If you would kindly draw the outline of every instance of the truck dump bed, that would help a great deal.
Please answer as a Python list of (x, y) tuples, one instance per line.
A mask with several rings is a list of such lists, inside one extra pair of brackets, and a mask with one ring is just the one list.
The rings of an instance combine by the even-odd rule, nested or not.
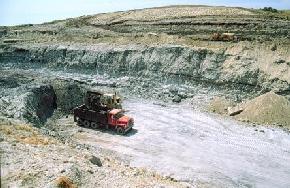
[(107, 112), (105, 111), (94, 111), (87, 108), (86, 108), (85, 104), (74, 109), (74, 117), (76, 122), (76, 118), (78, 118), (95, 122), (99, 124), (106, 125), (108, 123), (108, 119)]

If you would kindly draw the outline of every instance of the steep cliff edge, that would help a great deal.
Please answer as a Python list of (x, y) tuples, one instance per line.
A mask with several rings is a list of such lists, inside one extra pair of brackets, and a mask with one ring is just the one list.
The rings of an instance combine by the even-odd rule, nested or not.
[(103, 44), (87, 45), (79, 44), (67, 45), (25, 44), (5, 46), (0, 54), (0, 58), (1, 66), (29, 68), (35, 67), (42, 68), (53, 68), (78, 71), (83, 72), (89, 72), (95, 74), (107, 74), (113, 76), (125, 76), (177, 78), (181, 77), (187, 80), (191, 80), (219, 85), (242, 85), (265, 91), (273, 90), (276, 92), (286, 95), (290, 95), (290, 62), (289, 49), (283, 49), (273, 52), (269, 47), (261, 46), (253, 46), (249, 47), (245, 44), (240, 43), (228, 48), (212, 49), (174, 45), (153, 46), (137, 45), (113, 45)]

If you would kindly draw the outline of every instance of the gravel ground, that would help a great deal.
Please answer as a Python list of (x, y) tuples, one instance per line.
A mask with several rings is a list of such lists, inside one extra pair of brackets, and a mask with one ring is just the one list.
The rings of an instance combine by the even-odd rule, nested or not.
[(188, 187), (185, 183), (181, 183), (169, 177), (161, 176), (153, 171), (149, 171), (144, 168), (137, 168), (131, 167), (121, 162), (112, 156), (107, 152), (102, 152), (96, 149), (96, 145), (93, 149), (84, 145), (74, 144), (73, 140), (68, 141), (64, 140), (60, 141), (59, 137), (54, 137), (41, 134), (38, 129), (34, 128), (29, 125), (2, 120), (0, 121), (1, 125), (1, 187), (93, 187), (184, 187)]
[[(183, 84), (177, 88), (172, 85), (161, 85), (148, 81), (141, 82), (142, 86), (138, 87), (138, 82), (131, 83), (131, 78), (127, 77), (117, 78), (101, 77), (82, 74), (58, 72), (51, 72), (44, 70), (17, 70), (20, 75), (25, 74), (33, 82), (41, 82), (45, 83), (51, 79), (70, 80), (83, 86), (87, 85), (102, 89), (125, 91), (124, 108), (130, 111), (126, 112), (135, 119), (135, 128), (126, 136), (120, 136), (108, 131), (99, 131), (77, 127), (73, 122), (72, 116), (63, 116), (63, 112), (55, 112), (43, 128), (38, 129), (1, 120), (1, 149), (2, 153), (1, 162), (1, 170), (3, 187), (55, 187), (66, 183), (72, 187), (197, 187), (289, 187), (290, 161), (289, 134), (281, 130), (262, 127), (254, 127), (221, 117), (202, 112), (202, 108), (212, 97), (223, 93), (210, 87), (206, 88), (199, 86), (188, 86), (183, 89)], [(177, 94), (187, 94), (187, 99), (183, 99), (180, 104), (175, 104), (169, 100)], [(7, 89), (5, 93), (13, 99), (12, 91), (14, 92), (21, 87), (11, 85)], [(103, 165), (101, 167), (91, 162), (92, 156), (99, 157)], [(152, 94), (168, 96), (157, 101), (152, 99)], [(15, 83), (20, 83), (24, 93), (26, 85), (31, 82), (22, 83), (21, 79)], [(153, 88), (153, 92), (147, 92), (146, 88)], [(146, 94), (148, 100), (142, 100)], [(154, 94), (154, 90), (160, 90), (159, 92)], [(11, 78), (15, 74), (12, 70)], [(11, 100), (14, 105), (19, 105)]]
[[(173, 105), (165, 106), (148, 101), (132, 100), (126, 100), (124, 105), (125, 109), (129, 110), (128, 114), (135, 118), (135, 129), (126, 136), (119, 136), (109, 132), (104, 132), (87, 129), (83, 132), (78, 132), (74, 136), (80, 143), (92, 146), (97, 145), (114, 151), (127, 157), (130, 161), (130, 165), (141, 167), (149, 167), (163, 174), (172, 176), (178, 180), (189, 182), (193, 185), (200, 184), (213, 187), (289, 187), (290, 183), (289, 178), (290, 170), (290, 138), (289, 134), (278, 129), (273, 129), (262, 127), (256, 127), (248, 126), (229, 119), (221, 119), (221, 117), (210, 115), (191, 109), (188, 105), (182, 104), (177, 106)], [(62, 118), (58, 123), (73, 127), (72, 118)]]

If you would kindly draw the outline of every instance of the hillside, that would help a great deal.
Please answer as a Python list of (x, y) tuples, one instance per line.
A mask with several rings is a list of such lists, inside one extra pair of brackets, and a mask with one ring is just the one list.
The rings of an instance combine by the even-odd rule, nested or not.
[[(97, 14), (59, 20), (41, 24), (30, 24), (8, 27), (0, 27), (0, 133), (1, 150), (4, 154), (5, 160), (0, 162), (3, 167), (3, 181), (7, 187), (47, 186), (52, 187), (66, 186), (77, 187), (258, 187), (290, 187), (289, 175), (290, 163), (290, 124), (289, 120), (290, 82), (290, 11), (274, 12), (234, 7), (186, 6), (169, 6), (120, 12)], [(126, 135), (117, 135), (114, 129), (96, 129), (77, 126), (72, 113), (74, 108), (84, 103), (84, 97), (87, 90), (96, 90), (121, 95), (124, 100), (125, 113), (134, 118), (134, 128)], [(218, 115), (210, 112), (220, 113), (228, 117)]]
[(241, 40), (250, 41), (272, 41), (277, 39), (281, 42), (289, 43), (289, 38), (290, 22), (286, 11), (279, 13), (270, 13), (263, 11), (251, 9), (224, 7), (192, 6), (171, 6), (166, 7), (136, 10), (103, 14), (99, 14), (64, 20), (55, 21), (38, 25), (27, 25), (2, 28), (1, 34), (8, 38), (12, 38), (23, 39), (34, 42), (54, 42), (58, 41), (67, 42), (74, 42), (97, 43), (101, 42), (134, 43), (141, 43), (150, 44), (152, 36), (149, 33), (164, 34), (154, 38), (154, 43), (173, 43), (193, 45), (195, 40), (209, 41), (212, 34), (217, 32), (224, 33), (234, 33), (241, 36)]

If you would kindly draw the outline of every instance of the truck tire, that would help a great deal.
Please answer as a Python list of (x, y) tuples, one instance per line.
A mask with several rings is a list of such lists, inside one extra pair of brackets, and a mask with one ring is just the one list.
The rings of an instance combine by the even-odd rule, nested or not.
[(91, 127), (92, 129), (96, 129), (100, 127), (99, 126), (96, 122), (91, 122), (90, 128)]
[(126, 134), (125, 133), (125, 132), (124, 128), (120, 127), (119, 126), (116, 130), (117, 134), (122, 135)]
[(78, 118), (77, 121), (77, 125), (79, 126), (83, 126), (83, 120), (80, 118)]
[(83, 127), (90, 128), (90, 122), (88, 120), (84, 120), (83, 124), (85, 126)]

